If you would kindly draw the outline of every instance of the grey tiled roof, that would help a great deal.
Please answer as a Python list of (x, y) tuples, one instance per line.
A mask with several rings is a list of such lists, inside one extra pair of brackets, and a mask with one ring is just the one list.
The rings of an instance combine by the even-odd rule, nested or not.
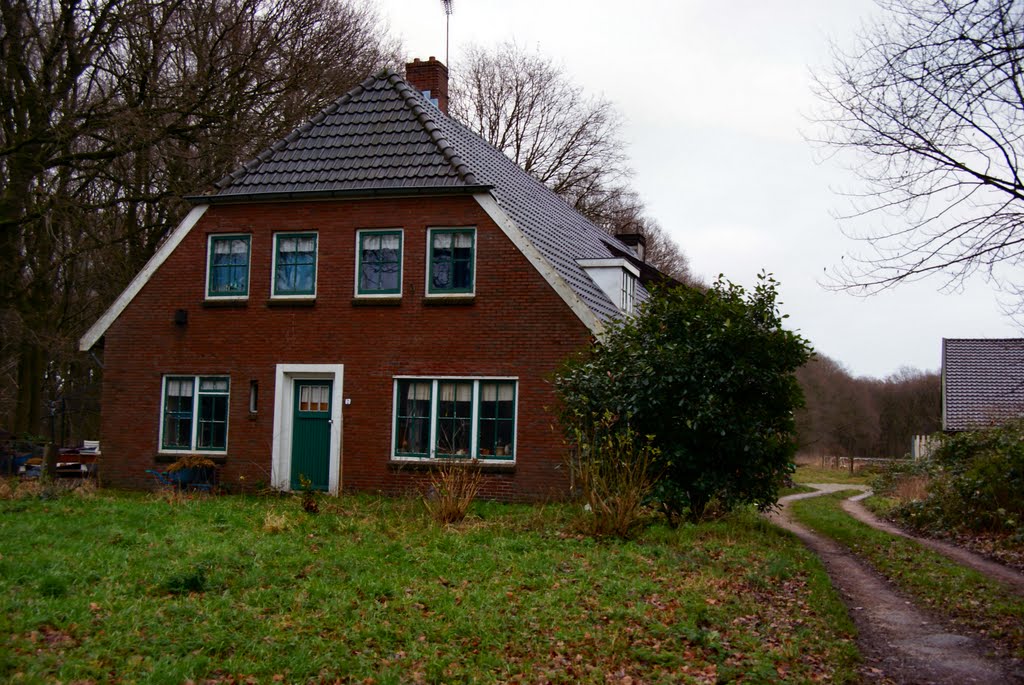
[(1011, 418), (1024, 416), (1024, 339), (944, 339), (942, 356), (943, 384), (944, 429), (951, 431), (969, 430), (997, 424)]
[[(630, 248), (600, 229), (567, 205), (565, 201), (476, 134), (439, 111), (396, 73), (388, 69), (377, 77), (368, 79), (281, 141), (237, 171), (218, 181), (215, 193), (189, 199), (205, 202), (234, 201), (370, 193), (413, 193), (478, 192), (489, 190), (502, 208), (578, 296), (602, 321), (620, 316), (618, 309), (575, 261), (579, 259), (610, 258), (632, 253)], [(637, 300), (647, 299), (647, 291), (638, 286)]]
[(446, 189), (465, 189), (480, 185), (471, 172), (440, 134), (430, 115), (432, 106), (393, 72), (384, 77), (368, 79), (238, 170), (218, 181), (214, 197), (221, 199), (261, 196), (279, 196), (310, 192), (323, 194), (377, 190)]

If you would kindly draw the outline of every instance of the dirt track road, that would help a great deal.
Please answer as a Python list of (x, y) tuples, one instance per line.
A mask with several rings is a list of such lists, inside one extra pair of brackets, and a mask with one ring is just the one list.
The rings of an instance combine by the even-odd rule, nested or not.
[(783, 497), (780, 501), (782, 509), (770, 517), (776, 524), (792, 532), (822, 559), (833, 583), (845, 600), (858, 630), (858, 646), (866, 661), (862, 672), (866, 682), (907, 684), (928, 683), (959, 685), (973, 683), (1024, 683), (1024, 671), (1017, 665), (989, 657), (991, 646), (978, 638), (953, 632), (927, 612), (915, 606), (892, 587), (890, 583), (844, 547), (797, 524), (788, 512), (788, 502), (842, 490), (868, 490), (863, 486), (828, 484), (812, 484), (819, 491)]

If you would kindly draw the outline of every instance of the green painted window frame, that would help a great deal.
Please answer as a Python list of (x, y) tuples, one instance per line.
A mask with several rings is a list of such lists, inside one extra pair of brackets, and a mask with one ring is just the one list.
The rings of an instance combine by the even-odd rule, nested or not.
[[(388, 295), (400, 295), (402, 291), (404, 235), (402, 229), (394, 229), (378, 230), (359, 230), (357, 237), (356, 292), (359, 296)], [(363, 271), (366, 264), (364, 257), (366, 250), (363, 243), (368, 238), (398, 236), (397, 262), (384, 261), (378, 258), (373, 263), (378, 266), (394, 263), (397, 269), (397, 288), (371, 288), (363, 286)]]
[[(425, 458), (430, 457), (433, 416), (433, 384), (430, 379), (395, 379), (394, 410), (394, 454), (398, 456)], [(408, 401), (408, 394), (401, 391), (411, 385), (427, 386), (427, 398), (412, 397), (412, 403)], [(425, 451), (410, 450), (409, 445), (410, 441), (417, 441), (422, 437)], [(419, 407), (413, 403), (427, 401), (427, 407), (425, 415), (418, 412)]]
[[(478, 459), (514, 459), (516, 438), (517, 398), (518, 383), (514, 381), (496, 380), (481, 380), (477, 387), (478, 397), (476, 402), (477, 426), (476, 455)], [(500, 415), (501, 390), (503, 386), (511, 388), (511, 416), (505, 417)], [(485, 412), (485, 402), (490, 402), (484, 398), (485, 386), (495, 386), (494, 412)], [(499, 429), (503, 425), (510, 426), (508, 442), (503, 441)], [(485, 440), (485, 427), (488, 423), (492, 428), (493, 440)]]
[[(518, 379), (503, 377), (432, 377), (406, 376), (393, 378), (393, 434), (392, 457), (401, 460), (431, 461), (475, 458), (488, 461), (510, 462), (516, 459), (518, 412)], [(497, 398), (492, 416), (484, 416), (483, 401), (485, 386), (494, 386), (496, 399), (500, 387), (511, 388), (512, 398), (511, 417), (498, 417)], [(461, 430), (469, 430), (469, 435), (464, 451), (457, 446), (454, 450), (443, 451), (442, 430), (448, 425), (448, 435), (454, 436)], [(459, 405), (459, 386), (469, 386), (469, 415), (459, 411), (457, 406), (448, 412), (443, 405), (447, 402)], [(419, 403), (414, 414), (410, 408), (408, 389), (414, 383), (421, 388), (415, 401)], [(506, 424), (509, 440), (498, 449), (498, 424)], [(480, 444), (489, 423), (493, 429), (491, 445)], [(447, 401), (444, 397), (443, 386), (454, 386), (454, 392)], [(414, 441), (426, 447), (414, 451), (407, 446)], [(418, 422), (416, 428), (409, 432), (412, 421)]]
[[(476, 227), (469, 228), (433, 228), (428, 230), (428, 250), (427, 295), (472, 295), (475, 291), (476, 263), (477, 250)], [(458, 259), (453, 248), (447, 260), (435, 254), (435, 236), (450, 235), (454, 238), (459, 235), (469, 235), (472, 241), (468, 260)], [(443, 263), (447, 265), (452, 274), (455, 270), (455, 265), (460, 262), (464, 262), (468, 265), (469, 273), (469, 284), (464, 287), (441, 287), (435, 286), (435, 266)]]
[[(274, 257), (272, 279), (272, 297), (279, 298), (308, 298), (315, 297), (316, 293), (318, 269), (318, 253), (319, 249), (318, 232), (283, 232), (274, 234)], [(300, 240), (303, 239), (313, 239), (312, 257), (302, 262), (290, 264), (283, 263), (281, 246), (282, 240)], [(310, 275), (311, 286), (307, 288), (279, 288), (278, 282), (280, 273), (286, 268), (296, 268), (299, 267), (309, 267), (313, 271)]]
[[(214, 234), (209, 236), (207, 259), (207, 281), (206, 296), (210, 299), (247, 299), (249, 294), (251, 255), (251, 235), (245, 234)], [(216, 264), (216, 246), (221, 243), (231, 244), (237, 242), (245, 243), (245, 259), (244, 264)], [(215, 279), (214, 274), (219, 271), (228, 272), (243, 272), (242, 277), (243, 287), (238, 290), (214, 290)], [(228, 254), (235, 254), (232, 250)]]
[[(474, 453), (473, 443), (474, 437), (473, 419), (476, 412), (475, 399), (476, 392), (474, 381), (443, 379), (435, 383), (436, 405), (437, 409), (434, 424), (432, 452), (437, 458), (471, 458)], [(450, 388), (451, 398), (445, 397), (445, 390)], [(464, 406), (468, 401), (468, 412)], [(464, 390), (466, 399), (461, 398)]]
[[(215, 453), (225, 453), (227, 448), (230, 405), (230, 380), (229, 376), (207, 375), (176, 375), (165, 375), (162, 384), (160, 439), (161, 452), (184, 453), (200, 452)], [(183, 437), (182, 424), (188, 425), (188, 444), (181, 440), (170, 441), (171, 435)], [(187, 384), (189, 395), (179, 394), (171, 396), (172, 386), (176, 385), (179, 391)], [(172, 401), (172, 397), (189, 397), (187, 404), (180, 400)]]

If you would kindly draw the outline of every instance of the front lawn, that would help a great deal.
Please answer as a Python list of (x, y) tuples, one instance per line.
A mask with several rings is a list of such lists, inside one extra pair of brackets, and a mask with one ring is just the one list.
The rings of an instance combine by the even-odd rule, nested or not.
[(323, 500), (320, 515), (305, 515), (296, 499), (224, 497), (171, 502), (149, 495), (106, 493), (87, 498), (0, 500), (0, 679), (8, 682), (201, 682), (323, 682), (596, 682), (684, 682), (810, 680), (825, 676), (842, 683), (857, 678), (851, 623), (817, 561), (794, 539), (751, 514), (676, 530), (654, 525), (637, 541), (597, 540), (576, 533), (569, 506), (531, 507), (476, 503), (466, 523), (445, 529), (429, 521), (418, 501), (361, 497)]

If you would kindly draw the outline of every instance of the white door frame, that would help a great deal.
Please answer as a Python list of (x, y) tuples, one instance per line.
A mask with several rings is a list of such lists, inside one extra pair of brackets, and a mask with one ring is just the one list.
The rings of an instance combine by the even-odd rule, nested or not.
[(292, 432), (295, 380), (332, 380), (330, 445), (329, 462), (329, 492), (333, 495), (339, 494), (341, 469), (343, 373), (344, 364), (276, 364), (275, 378), (271, 481), (273, 488), (290, 492)]

